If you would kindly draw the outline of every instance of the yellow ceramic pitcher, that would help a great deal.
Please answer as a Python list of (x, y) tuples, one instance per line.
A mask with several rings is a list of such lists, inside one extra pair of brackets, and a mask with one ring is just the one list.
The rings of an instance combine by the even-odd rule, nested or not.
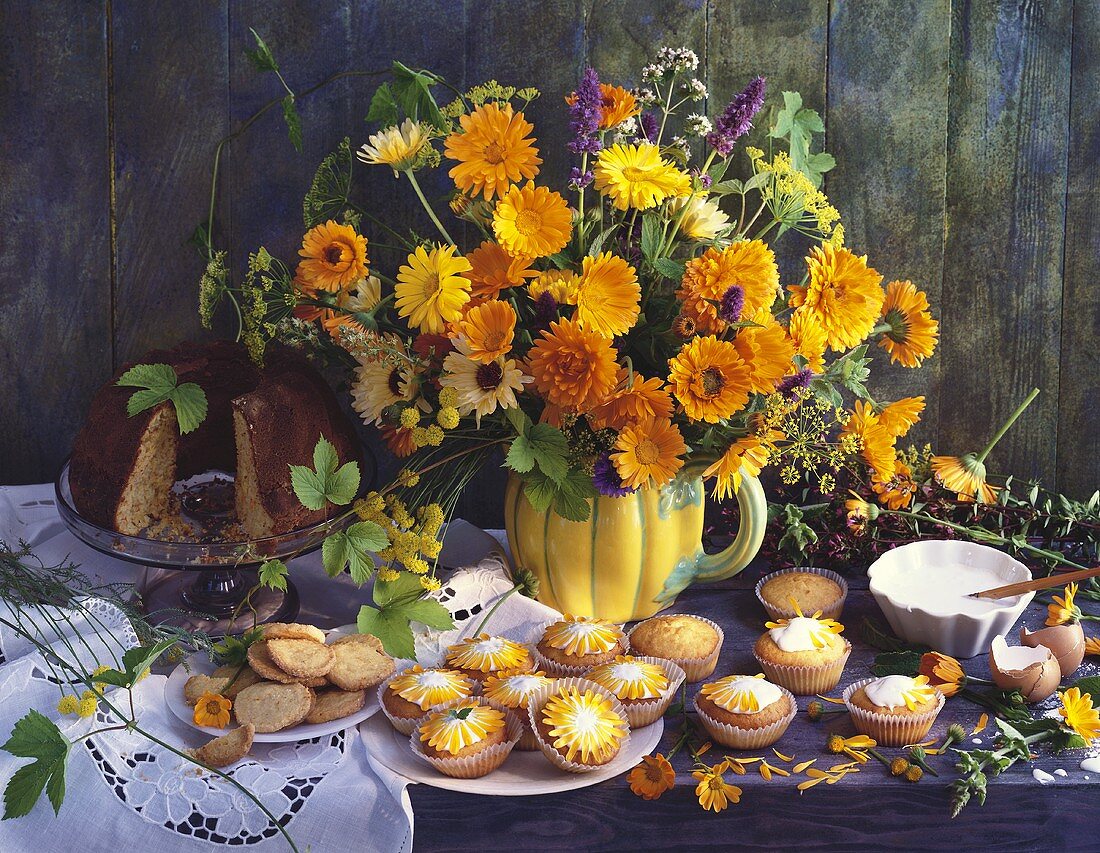
[(696, 465), (663, 488), (644, 490), (619, 498), (599, 497), (590, 500), (591, 514), (587, 522), (571, 522), (550, 510), (540, 514), (524, 495), (520, 478), (510, 474), (505, 497), (505, 519), (509, 541), (516, 564), (533, 571), (540, 581), (539, 600), (562, 612), (623, 622), (646, 618), (672, 604), (678, 594), (693, 582), (721, 580), (737, 574), (754, 558), (762, 542), (767, 520), (767, 503), (758, 479), (745, 475), (738, 493), (741, 520), (736, 539), (722, 553), (705, 555), (702, 545), (705, 488)]

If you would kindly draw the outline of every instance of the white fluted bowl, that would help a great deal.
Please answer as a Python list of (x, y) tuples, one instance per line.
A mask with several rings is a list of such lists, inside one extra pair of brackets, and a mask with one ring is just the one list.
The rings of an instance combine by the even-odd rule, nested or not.
[(901, 573), (919, 573), (928, 566), (960, 564), (988, 570), (1002, 577), (1007, 584), (1031, 579), (1031, 572), (1026, 566), (999, 550), (986, 546), (958, 540), (927, 540), (900, 546), (883, 555), (868, 568), (869, 588), (893, 631), (907, 642), (927, 644), (935, 650), (955, 657), (968, 658), (988, 651), (993, 637), (1007, 634), (1034, 597), (1034, 592), (1002, 600), (982, 614), (968, 614), (938, 610), (934, 606), (899, 599), (890, 582)]

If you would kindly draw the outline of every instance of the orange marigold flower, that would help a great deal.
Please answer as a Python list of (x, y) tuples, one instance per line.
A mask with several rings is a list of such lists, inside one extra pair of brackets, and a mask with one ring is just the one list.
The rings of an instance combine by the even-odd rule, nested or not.
[(770, 455), (775, 447), (775, 443), (783, 439), (783, 433), (777, 430), (769, 430), (763, 435), (750, 435), (735, 441), (718, 460), (704, 471), (704, 478), (715, 477), (713, 496), (718, 500), (723, 500), (734, 495), (738, 492), (744, 475), (758, 476), (767, 463)]
[(539, 258), (554, 254), (565, 247), (570, 238), (572, 226), (572, 216), (567, 203), (561, 195), (544, 187), (537, 187), (530, 181), (524, 186), (514, 185), (498, 201), (494, 210), (492, 226), (497, 239), (506, 251), (516, 257)]
[(501, 108), (496, 102), (489, 102), (475, 108), (472, 112), (459, 118), (462, 130), (451, 133), (445, 141), (445, 153), (448, 158), (459, 162), (449, 172), (457, 187), (470, 195), (482, 195), (486, 201), (504, 194), (510, 185), (537, 176), (541, 162), (534, 144), (534, 138), (528, 135), (535, 129), (522, 112), (515, 113), (510, 103)]
[(958, 660), (952, 657), (936, 652), (930, 652), (923, 655), (919, 667), (919, 673), (927, 677), (929, 684), (937, 688), (947, 697), (954, 696), (966, 683), (966, 676)]
[(528, 357), (529, 371), (540, 394), (553, 404), (588, 412), (605, 400), (614, 387), (617, 375), (615, 353), (609, 340), (595, 332), (581, 328), (576, 321), (569, 319), (552, 322), (549, 330), (542, 333), (530, 351)]
[(305, 234), (299, 254), (302, 258), (297, 269), (296, 277), (304, 286), (331, 291), (339, 291), (367, 276), (367, 240), (351, 227), (330, 220), (314, 227)]
[(669, 482), (684, 463), (683, 457), (687, 452), (687, 447), (678, 427), (667, 418), (648, 420), (638, 424), (625, 427), (618, 435), (611, 458), (626, 488), (634, 489), (664, 486)]
[(656, 800), (664, 793), (675, 786), (675, 772), (670, 763), (662, 754), (652, 756), (644, 756), (641, 762), (627, 774), (627, 779), (630, 789), (634, 794), (647, 800)]
[(882, 479), (876, 476), (872, 478), (872, 488), (881, 504), (892, 510), (904, 509), (910, 505), (918, 489), (917, 483), (913, 480), (910, 467), (900, 459), (895, 459), (895, 473), (888, 479)]
[[(633, 93), (622, 87), (600, 82), (602, 106), (600, 129), (607, 130), (620, 124), (627, 119), (640, 114), (641, 110)], [(576, 92), (565, 97), (565, 102), (569, 105), (573, 105), (576, 101)]]
[(607, 400), (593, 410), (589, 417), (589, 422), (593, 430), (609, 428), (618, 429), (651, 418), (671, 418), (674, 402), (660, 378), (646, 378), (636, 372), (629, 382), (626, 369), (620, 369), (617, 388)]
[(872, 332), (886, 298), (880, 283), (883, 276), (867, 265), (866, 256), (857, 256), (845, 248), (824, 244), (813, 247), (806, 261), (810, 277), (809, 283), (804, 286), (790, 286), (790, 306), (797, 308), (804, 308), (826, 332), (829, 346), (835, 350), (844, 350), (856, 346)]
[(229, 698), (216, 693), (204, 693), (194, 707), (193, 718), (195, 725), (218, 728), (224, 728), (229, 725), (232, 702)]
[(895, 439), (904, 436), (919, 419), (925, 407), (925, 398), (921, 396), (903, 398), (887, 405), (879, 412), (879, 422)]
[(502, 290), (511, 287), (524, 286), (525, 280), (539, 276), (539, 271), (530, 268), (530, 259), (513, 257), (497, 243), (486, 240), (466, 256), (472, 268), (463, 275), (471, 282), (471, 298), (496, 299)]
[(507, 353), (511, 350), (517, 318), (515, 311), (509, 303), (498, 300), (492, 300), (477, 305), (469, 309), (463, 318), (455, 324), (456, 332), (467, 342), (469, 349), (468, 358), (486, 364)]
[(635, 268), (621, 258), (609, 252), (604, 252), (595, 258), (585, 256), (583, 260), (582, 272), (577, 292), (575, 317), (582, 327), (594, 330), (605, 337), (610, 338), (624, 334), (633, 326), (638, 316), (641, 291)]
[(413, 438), (413, 430), (402, 427), (394, 427), (384, 423), (380, 428), (381, 437), (392, 454), (399, 458), (410, 456), (417, 448)]
[(887, 285), (881, 320), (890, 327), (881, 337), (878, 345), (888, 352), (892, 361), (907, 367), (918, 367), (924, 359), (932, 355), (938, 338), (938, 323), (932, 317), (926, 295), (908, 281), (892, 281)]
[(792, 369), (792, 361), (795, 351), (792, 341), (767, 308), (762, 308), (745, 318), (759, 325), (740, 329), (733, 341), (736, 350), (749, 367), (752, 392), (767, 394), (774, 392), (777, 382)]
[(986, 469), (984, 463), (979, 461), (975, 453), (968, 453), (959, 457), (949, 456), (933, 456), (931, 460), (931, 468), (937, 480), (946, 488), (955, 492), (962, 501), (976, 501), (982, 503), (995, 503), (998, 489), (986, 482)]
[(871, 405), (862, 400), (857, 400), (852, 414), (842, 430), (842, 436), (852, 435), (859, 439), (862, 458), (871, 469), (875, 477), (884, 482), (892, 478), (896, 469), (896, 459), (895, 438), (880, 422)]
[(774, 254), (768, 246), (759, 240), (735, 243), (724, 249), (710, 248), (699, 257), (688, 261), (682, 283), (676, 294), (682, 303), (684, 313), (693, 318), (701, 332), (717, 334), (725, 330), (728, 324), (718, 316), (714, 303), (719, 302), (731, 286), (738, 285), (744, 290), (743, 316), (750, 316), (761, 308), (770, 308), (779, 291), (779, 275)]
[(713, 766), (694, 771), (692, 775), (698, 782), (695, 792), (701, 806), (706, 810), (712, 810), (716, 812), (724, 810), (730, 802), (737, 804), (743, 791), (736, 786), (726, 783), (723, 773), (730, 767), (725, 761)]
[(671, 372), (668, 379), (674, 394), (683, 406), (688, 419), (714, 423), (728, 418), (747, 404), (751, 383), (750, 370), (732, 343), (708, 336), (693, 339), (684, 345), (677, 356), (669, 361)]

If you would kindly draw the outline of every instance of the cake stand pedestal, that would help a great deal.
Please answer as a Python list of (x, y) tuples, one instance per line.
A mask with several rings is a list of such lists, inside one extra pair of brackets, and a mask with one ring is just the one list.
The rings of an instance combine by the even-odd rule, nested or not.
[(193, 631), (199, 630), (215, 635), (238, 634), (252, 627), (254, 623), (294, 621), (299, 611), (299, 597), (296, 587), (288, 580), (286, 593), (264, 587), (254, 589), (247, 605), (243, 606), (245, 596), (257, 586), (258, 572), (252, 569), (218, 570), (191, 572), (164, 570), (147, 570), (145, 583), (138, 590), (151, 623), (167, 624)]

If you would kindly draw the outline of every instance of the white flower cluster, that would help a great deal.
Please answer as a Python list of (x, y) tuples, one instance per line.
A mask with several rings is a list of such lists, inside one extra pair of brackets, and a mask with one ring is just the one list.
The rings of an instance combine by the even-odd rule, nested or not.
[(689, 81), (685, 81), (681, 84), (681, 88), (690, 100), (698, 102), (708, 98), (708, 91), (704, 83), (697, 78), (693, 78)]
[(688, 133), (695, 136), (704, 136), (712, 131), (713, 127), (712, 123), (705, 115), (699, 114), (693, 114), (688, 116), (685, 122), (685, 128)]
[[(658, 102), (658, 98), (656, 92), (651, 88), (645, 87), (637, 91), (636, 95), (636, 99), (640, 107), (647, 109), (657, 106)], [(643, 69), (643, 75), (646, 73)]]
[(642, 70), (642, 78), (644, 82), (657, 82), (671, 75), (693, 72), (698, 68), (699, 62), (698, 56), (694, 51), (682, 47), (678, 48), (662, 47), (658, 52), (657, 61), (646, 65)]

